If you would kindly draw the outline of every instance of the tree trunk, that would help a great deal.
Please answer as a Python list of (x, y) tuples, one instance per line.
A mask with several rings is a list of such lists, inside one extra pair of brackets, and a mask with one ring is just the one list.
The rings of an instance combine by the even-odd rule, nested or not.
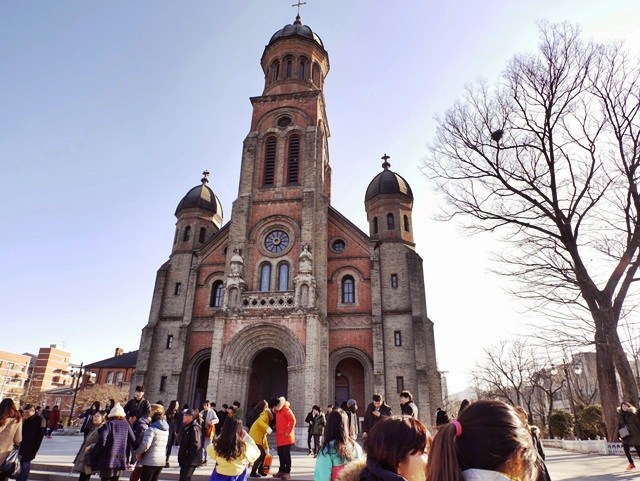
[(603, 416), (607, 431), (607, 440), (611, 442), (618, 440), (618, 417), (616, 409), (619, 402), (619, 396), (617, 387), (615, 367), (611, 361), (613, 354), (611, 345), (606, 342), (607, 335), (601, 323), (596, 322), (596, 332), (595, 336), (597, 377), (599, 385)]
[(630, 403), (635, 406), (638, 406), (638, 386), (630, 363), (620, 341), (615, 326), (608, 329), (609, 333), (609, 342), (613, 352), (613, 362), (620, 378), (622, 400)]

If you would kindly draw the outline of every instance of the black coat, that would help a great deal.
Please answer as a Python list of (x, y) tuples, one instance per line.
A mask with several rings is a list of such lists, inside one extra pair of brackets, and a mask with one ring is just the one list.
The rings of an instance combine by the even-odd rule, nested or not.
[(124, 410), (127, 417), (134, 415), (139, 419), (143, 417), (146, 418), (150, 417), (151, 411), (151, 406), (149, 402), (144, 397), (138, 401), (134, 398), (130, 399), (124, 406)]
[(360, 474), (360, 481), (406, 481), (405, 479), (394, 472), (381, 467), (378, 462), (372, 459), (367, 459), (365, 468)]
[(199, 424), (198, 419), (194, 419), (189, 425), (183, 425), (178, 454), (178, 462), (181, 467), (190, 466), (199, 466), (201, 458), (199, 450), (201, 445), (202, 433), (201, 425)]
[(418, 419), (418, 409), (416, 405), (416, 404), (411, 401), (412, 402), (405, 403), (400, 405), (401, 407), (401, 412), (403, 415), (407, 415), (413, 418)]
[(41, 416), (36, 413), (23, 421), (22, 426), (22, 441), (20, 445), (19, 451), (22, 461), (30, 461), (34, 459), (40, 447), (46, 431), (46, 420)]
[(378, 410), (380, 412), (380, 416), (375, 416), (373, 413), (376, 409), (372, 401), (367, 407), (365, 411), (363, 423), (363, 433), (368, 433), (369, 430), (374, 426), (376, 422), (385, 417), (391, 416), (392, 412), (391, 408), (384, 401)]

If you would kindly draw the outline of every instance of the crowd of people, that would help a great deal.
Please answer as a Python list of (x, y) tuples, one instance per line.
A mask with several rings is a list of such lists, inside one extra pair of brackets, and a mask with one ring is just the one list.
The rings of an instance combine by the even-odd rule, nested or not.
[[(409, 391), (402, 391), (397, 415), (378, 393), (365, 410), (360, 434), (356, 400), (351, 399), (338, 406), (329, 405), (325, 410), (314, 404), (306, 417), (308, 454), (315, 458), (314, 481), (550, 481), (538, 428), (529, 424), (529, 415), (523, 408), (495, 400), (466, 401), (461, 404), (457, 417), (452, 418), (439, 407), (436, 413), (435, 436), (418, 418), (418, 410)], [(124, 405), (110, 400), (104, 410), (96, 400), (77, 420), (84, 439), (74, 461), (73, 470), (79, 473), (78, 481), (87, 481), (96, 473), (102, 481), (117, 481), (125, 469), (132, 469), (130, 481), (158, 481), (163, 468), (168, 467), (172, 448), (178, 446), (179, 481), (190, 481), (195, 469), (211, 460), (213, 465), (210, 481), (243, 481), (268, 475), (271, 464), (268, 436), (274, 431), (280, 470), (272, 476), (286, 481), (291, 479), (291, 451), (295, 443), (296, 418), (288, 401), (283, 397), (256, 402), (243, 418), (241, 404), (237, 401), (216, 411), (216, 403), (205, 401), (200, 410), (172, 401), (166, 409), (161, 403), (151, 403), (144, 398), (144, 386), (137, 386), (134, 397)], [(35, 457), (45, 437), (51, 434), (51, 419), (59, 423), (59, 408), (41, 410), (29, 403), (19, 410), (12, 399), (0, 401), (0, 481), (5, 481), (8, 476), (1, 468), (14, 448), (20, 453), (18, 481), (28, 481), (31, 462)], [(635, 469), (631, 447), (640, 455), (640, 421), (634, 407), (624, 401), (619, 408), (620, 436), (629, 462), (627, 470)]]

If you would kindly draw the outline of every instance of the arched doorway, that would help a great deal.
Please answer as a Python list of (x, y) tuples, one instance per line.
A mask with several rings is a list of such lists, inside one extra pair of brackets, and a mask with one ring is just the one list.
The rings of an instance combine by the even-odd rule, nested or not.
[(197, 369), (196, 373), (194, 394), (192, 407), (194, 408), (201, 409), (203, 403), (206, 399), (210, 364), (210, 358), (207, 358), (200, 363)]
[(365, 376), (364, 369), (361, 363), (355, 358), (348, 357), (343, 359), (337, 364), (334, 375), (335, 398), (334, 403), (339, 406), (350, 399), (357, 400), (359, 412), (362, 406), (366, 406), (365, 391)]
[(287, 359), (281, 351), (273, 348), (268, 348), (259, 352), (254, 359), (251, 365), (251, 370), (249, 376), (248, 401), (250, 405), (263, 399), (269, 400), (275, 397), (283, 396), (288, 397), (288, 364)]

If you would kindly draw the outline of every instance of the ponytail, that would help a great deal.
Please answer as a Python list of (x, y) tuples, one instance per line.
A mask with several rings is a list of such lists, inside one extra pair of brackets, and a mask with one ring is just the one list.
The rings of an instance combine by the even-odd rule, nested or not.
[(429, 459), (426, 474), (426, 481), (462, 481), (464, 480), (457, 457), (456, 440), (457, 427), (452, 423), (441, 425), (433, 441), (429, 455)]
[(468, 469), (478, 469), (501, 472), (514, 478), (528, 481), (537, 478), (537, 452), (533, 446), (531, 435), (519, 418), (514, 409), (503, 402), (486, 400), (472, 403), (460, 414), (459, 418), (441, 427), (433, 442), (426, 473), (426, 481), (463, 481), (462, 472)]

